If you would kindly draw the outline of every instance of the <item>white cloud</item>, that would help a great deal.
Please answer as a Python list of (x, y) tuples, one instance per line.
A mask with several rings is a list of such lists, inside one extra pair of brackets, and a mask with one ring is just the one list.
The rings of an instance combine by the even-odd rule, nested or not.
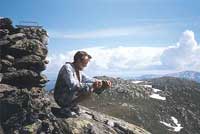
[(137, 36), (141, 35), (143, 36), (148, 35), (157, 34), (161, 31), (157, 30), (160, 29), (160, 25), (156, 24), (147, 24), (145, 25), (141, 25), (129, 27), (122, 27), (112, 28), (98, 29), (93, 31), (89, 31), (83, 32), (85, 31), (79, 32), (66, 32), (51, 30), (49, 28), (48, 32), (50, 37), (53, 38), (57, 38), (72, 39), (74, 40), (87, 39), (106, 38), (111, 37), (115, 37), (132, 36)]
[[(91, 54), (93, 58), (92, 59), (87, 68), (85, 71), (91, 75), (114, 75), (121, 74), (124, 72), (134, 72), (138, 70), (142, 70), (148, 68), (149, 66), (160, 65), (160, 61), (159, 57), (164, 49), (164, 48), (143, 47), (125, 47), (119, 46), (121, 47), (113, 48), (96, 47), (90, 48), (86, 48), (82, 50), (84, 50)], [(77, 50), (73, 50), (65, 53), (66, 54), (52, 55), (47, 58), (50, 62), (46, 71), (47, 73), (54, 72), (58, 72), (58, 70), (61, 66), (63, 64), (67, 61), (71, 61), (73, 60), (73, 56)]]
[[(114, 48), (100, 47), (96, 47), (81, 49), (88, 52), (93, 57), (91, 61), (85, 71), (92, 76), (97, 75), (126, 76), (130, 76), (134, 74), (147, 73), (168, 73), (176, 71), (189, 70), (193, 70), (200, 71), (200, 47), (197, 43), (195, 39), (193, 31), (185, 31), (182, 35), (179, 41), (176, 46), (162, 47), (125, 47), (121, 46)], [(49, 75), (50, 73), (54, 74), (54, 75), (58, 73), (59, 68), (67, 61), (73, 61), (73, 56), (77, 50), (69, 51), (68, 52), (56, 55), (49, 55), (48, 58), (50, 62), (46, 71)]]
[(186, 30), (182, 35), (179, 41), (176, 46), (169, 47), (169, 48), (164, 51), (161, 57), (161, 60), (162, 64), (168, 68), (179, 70), (199, 70), (200, 68), (200, 62), (199, 57), (200, 59), (200, 47), (195, 39), (194, 33), (192, 31)]

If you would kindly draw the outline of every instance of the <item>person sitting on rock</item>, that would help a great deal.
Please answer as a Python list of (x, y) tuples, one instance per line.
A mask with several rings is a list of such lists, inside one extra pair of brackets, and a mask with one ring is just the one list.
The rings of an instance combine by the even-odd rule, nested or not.
[(85, 68), (92, 57), (86, 52), (84, 51), (78, 51), (74, 56), (74, 60), (71, 64), (71, 62), (66, 62), (61, 68), (58, 75), (54, 90), (54, 98), (57, 103), (61, 108), (61, 113), (67, 116), (71, 116), (73, 111), (73, 113), (75, 113), (79, 114), (79, 108), (77, 104), (82, 101), (88, 98), (94, 92), (98, 94), (100, 94), (104, 89), (109, 88), (111, 87), (111, 83), (110, 81), (100, 80), (94, 78), (90, 78), (81, 71)]

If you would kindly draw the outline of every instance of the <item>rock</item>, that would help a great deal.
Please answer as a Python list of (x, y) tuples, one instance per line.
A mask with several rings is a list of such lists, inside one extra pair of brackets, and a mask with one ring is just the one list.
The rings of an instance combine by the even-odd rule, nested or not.
[(0, 125), (0, 134), (4, 134), (4, 132), (1, 126), (1, 123)]
[(41, 74), (40, 77), (40, 84), (44, 84), (48, 82), (49, 81), (46, 76), (47, 75)]
[(47, 45), (48, 43), (48, 35), (44, 35), (43, 34), (42, 39), (40, 39), (43, 44)]
[(23, 70), (18, 70), (14, 72), (12, 72), (4, 73), (2, 80), (2, 83), (8, 84), (23, 88), (24, 87), (28, 87), (37, 86), (40, 80), (40, 75), (37, 73), (30, 70), (22, 69)]
[(10, 55), (6, 55), (5, 58), (9, 61), (13, 63), (15, 59), (14, 57)]
[(18, 57), (20, 58), (21, 56), (25, 56), (31, 54), (39, 56), (43, 59), (46, 57), (47, 53), (47, 47), (39, 41), (35, 39), (22, 39), (24, 40), (20, 40), (16, 41), (16, 43), (10, 47), (11, 56), (12, 54), (14, 57)]
[(12, 21), (8, 18), (0, 18), (0, 29), (8, 29), (10, 31), (14, 30), (13, 26), (12, 25)]
[(0, 96), (1, 94), (0, 103), (0, 112), (1, 120), (3, 127), (6, 131), (6, 129), (10, 130), (6, 133), (13, 133), (13, 130), (11, 129), (18, 129), (25, 124), (32, 123), (36, 121), (36, 120), (40, 118), (44, 118), (44, 115), (50, 112), (50, 109), (46, 108), (50, 105), (49, 99), (45, 98), (44, 97), (42, 94), (39, 94), (39, 96), (32, 97), (32, 92), (31, 92), (26, 89), (18, 89), (15, 87), (9, 86), (4, 84), (2, 85), (1, 83), (0, 88)]
[(12, 62), (8, 61), (9, 60), (2, 59), (1, 62), (2, 65), (7, 67), (11, 67), (13, 65)]
[[(16, 87), (5, 84), (0, 84), (0, 93), (2, 93), (6, 91), (11, 91), (16, 90)], [(1, 73), (0, 75), (1, 77)]]
[(21, 33), (15, 33), (17, 34), (13, 34), (8, 36), (9, 40), (15, 41), (16, 40), (24, 39), (26, 36), (25, 34)]
[[(1, 82), (3, 75), (4, 74), (0, 73), (0, 82)], [(1, 70), (1, 63), (0, 65), (0, 72)]]
[(90, 133), (95, 134), (104, 134), (108, 133), (113, 134), (150, 134), (149, 132), (139, 127), (132, 124), (130, 124), (122, 120), (96, 112), (92, 110), (88, 109), (84, 107), (81, 107), (81, 115), (75, 118), (57, 118), (58, 127), (59, 125), (60, 127), (60, 131), (61, 129), (62, 133), (79, 134), (86, 134)]
[(11, 41), (5, 40), (0, 40), (0, 46), (8, 45), (10, 42)]
[(33, 98), (37, 98), (44, 95), (44, 92), (42, 88), (38, 87), (33, 87), (29, 90), (31, 91), (31, 95)]
[(4, 71), (1, 72), (13, 72), (17, 70), (17, 69), (13, 67), (9, 67)]
[(1, 115), (0, 113), (1, 118), (0, 116), (1, 121), (5, 121), (6, 120), (14, 114), (20, 112), (22, 108), (27, 106), (28, 102), (28, 98), (29, 96), (21, 92), (15, 87), (8, 85), (4, 84), (0, 84), (0, 111)]
[(18, 69), (27, 69), (32, 70), (36, 72), (40, 72), (44, 70), (45, 70), (45, 64), (42, 60), (41, 57), (40, 57), (36, 55), (27, 55), (29, 56), (25, 56), (21, 58), (17, 58), (15, 61), (15, 65), (14, 66)]
[(7, 60), (3, 59), (0, 61), (1, 65), (1, 72), (5, 72), (9, 69), (8, 68), (12, 67), (13, 63)]
[(22, 30), (21, 28), (19, 32), (26, 34), (27, 38), (30, 39), (36, 39), (40, 41), (45, 45), (47, 45), (48, 41), (48, 37), (47, 33), (44, 29), (30, 28), (23, 28)]
[(12, 23), (11, 19), (7, 18), (0, 18), (0, 24), (1, 28), (0, 26), (1, 29), (6, 29), (2, 26), (12, 25)]
[(47, 64), (49, 63), (49, 60), (43, 60), (44, 63)]
[(2, 40), (4, 36), (8, 35), (9, 31), (6, 29), (0, 29), (0, 37)]
[[(2, 65), (0, 61), (0, 72), (2, 72)], [(1, 83), (1, 78), (0, 81)]]

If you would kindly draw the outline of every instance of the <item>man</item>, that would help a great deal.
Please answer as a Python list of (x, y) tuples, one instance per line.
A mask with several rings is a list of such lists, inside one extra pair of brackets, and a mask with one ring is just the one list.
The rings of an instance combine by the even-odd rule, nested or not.
[(97, 93), (101, 93), (104, 89), (112, 87), (111, 86), (111, 82), (109, 81), (104, 81), (92, 78), (91, 78), (87, 76), (81, 72), (87, 65), (92, 57), (84, 51), (78, 51), (74, 56), (74, 60), (72, 63), (68, 62), (65, 63), (60, 70), (57, 79), (54, 90), (54, 96), (55, 100), (57, 103), (61, 108), (61, 113), (67, 116), (71, 116), (72, 112), (72, 111), (78, 114), (79, 114), (79, 109), (77, 105), (80, 102), (88, 98), (93, 92)]

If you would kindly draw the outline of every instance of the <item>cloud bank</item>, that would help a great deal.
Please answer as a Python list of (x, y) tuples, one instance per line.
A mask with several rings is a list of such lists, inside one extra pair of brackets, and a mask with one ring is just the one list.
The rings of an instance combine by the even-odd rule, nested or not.
[[(100, 75), (104, 75), (121, 76), (138, 74), (142, 72), (150, 73), (157, 72), (169, 72), (187, 70), (194, 70), (198, 71), (200, 68), (200, 47), (195, 39), (194, 32), (186, 30), (181, 36), (179, 40), (176, 45), (167, 47), (125, 47), (121, 46), (113, 48), (103, 47), (96, 47), (81, 49), (88, 52), (93, 57), (91, 61), (85, 71), (91, 76)], [(50, 62), (45, 73), (55, 75), (58, 73), (60, 67), (67, 61), (73, 61), (73, 56), (77, 50), (69, 51), (65, 53), (50, 55), (47, 57)]]
[(163, 53), (161, 56), (161, 61), (163, 66), (167, 66), (165, 67), (170, 69), (185, 70), (200, 70), (200, 47), (195, 39), (194, 33), (191, 31), (188, 30), (184, 32), (180, 38), (179, 41), (176, 46), (172, 46), (167, 48)]

